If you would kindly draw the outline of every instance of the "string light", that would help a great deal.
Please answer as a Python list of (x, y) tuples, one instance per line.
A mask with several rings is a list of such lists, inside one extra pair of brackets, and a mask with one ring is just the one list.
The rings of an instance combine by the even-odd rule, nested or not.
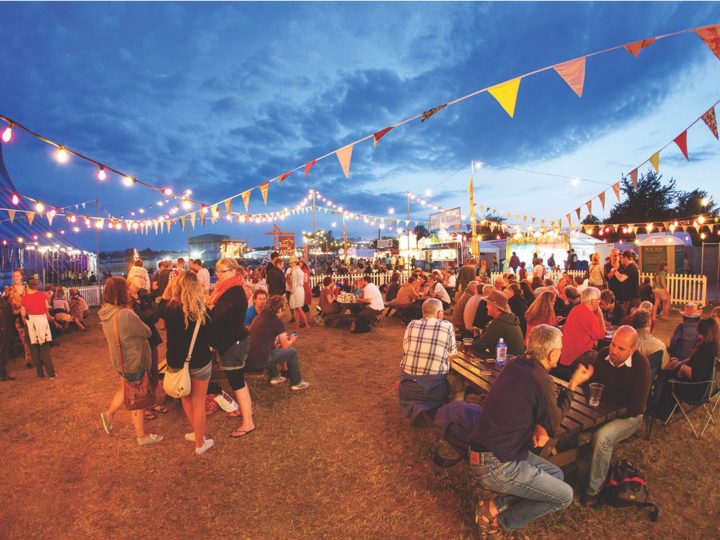
[(101, 166), (99, 169), (97, 176), (98, 180), (100, 181), (104, 181), (107, 179), (107, 175), (105, 171), (105, 168)]
[(37, 213), (42, 213), (45, 209), (45, 207), (43, 203), (41, 202), (37, 202), (35, 206), (35, 209)]
[(135, 179), (129, 176), (125, 176), (124, 178), (123, 176), (123, 183), (126, 187), (130, 187), (131, 186), (135, 183)]
[(67, 151), (66, 151), (64, 147), (60, 146), (57, 151), (55, 156), (57, 161), (62, 164), (67, 163), (69, 159), (69, 155)]
[(2, 137), (2, 141), (6, 143), (10, 142), (12, 138), (12, 129), (13, 125), (12, 123), (8, 125), (8, 126), (3, 132)]
[(168, 197), (173, 195), (173, 190), (170, 188), (164, 188), (162, 191), (163, 194)]
[(11, 197), (11, 201), (13, 205), (17, 206), (20, 202), (20, 199), (17, 193), (13, 193)]

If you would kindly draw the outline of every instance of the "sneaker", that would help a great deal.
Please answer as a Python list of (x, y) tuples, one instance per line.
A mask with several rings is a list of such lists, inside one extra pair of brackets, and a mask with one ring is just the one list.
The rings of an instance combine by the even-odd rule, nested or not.
[(57, 377), (54, 376), (50, 376), (48, 380), (53, 380)]
[(273, 378), (270, 380), (270, 384), (273, 385), (277, 385), (285, 383), (287, 380), (286, 378), (282, 376), (278, 376), (278, 377)]
[(195, 447), (195, 454), (198, 455), (202, 455), (214, 446), (214, 440), (212, 439), (205, 438), (204, 441), (203, 445), (199, 448)]
[(106, 433), (106, 434), (111, 435), (112, 431), (112, 425), (110, 421), (105, 412), (101, 412), (100, 415), (103, 428)]
[(163, 440), (163, 436), (155, 434), (148, 434), (144, 437), (136, 439), (138, 445), (147, 445), (157, 443)]
[(291, 390), (296, 391), (300, 391), (305, 389), (309, 387), (310, 383), (306, 381), (301, 381), (299, 384), (291, 386)]

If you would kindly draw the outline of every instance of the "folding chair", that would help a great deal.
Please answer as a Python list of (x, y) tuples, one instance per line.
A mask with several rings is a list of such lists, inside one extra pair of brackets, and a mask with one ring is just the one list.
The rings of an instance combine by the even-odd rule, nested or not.
[[(697, 381), (693, 382), (674, 379), (668, 381), (672, 386), (672, 395), (675, 401), (675, 405), (665, 423), (666, 426), (678, 408), (689, 424), (696, 438), (700, 439), (711, 422), (714, 424), (715, 420), (714, 414), (720, 401), (720, 358), (715, 358), (712, 375), (712, 379), (705, 381)], [(677, 390), (680, 388), (690, 388), (697, 387), (700, 385), (706, 385), (706, 388), (701, 397), (701, 399), (693, 400), (684, 399), (679, 396)], [(687, 414), (698, 407), (702, 407), (705, 412), (702, 428), (699, 432)], [(683, 407), (683, 403), (687, 406), (687, 410)]]

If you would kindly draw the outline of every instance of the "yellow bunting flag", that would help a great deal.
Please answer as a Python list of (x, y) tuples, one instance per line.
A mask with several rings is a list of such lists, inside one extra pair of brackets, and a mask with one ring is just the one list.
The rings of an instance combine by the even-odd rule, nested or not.
[(35, 217), (35, 213), (33, 212), (27, 212), (26, 215), (29, 225), (32, 225), (33, 221)]
[(249, 202), (252, 189), (242, 192), (241, 196), (246, 212), (249, 210)]
[(185, 229), (185, 220), (186, 220), (185, 216), (182, 216), (178, 219), (180, 219), (181, 229), (183, 232)]
[(210, 206), (211, 220), (213, 224), (216, 222), (218, 215), (218, 206), (219, 205), (215, 204)]
[(615, 194), (618, 201), (620, 201), (620, 187), (619, 182), (617, 182), (611, 186)]
[(488, 91), (498, 102), (512, 119), (514, 117), (515, 107), (521, 78), (514, 79), (489, 88)]
[(601, 203), (602, 208), (604, 211), (605, 203), (605, 192), (603, 192), (599, 194), (598, 197)]
[(174, 222), (174, 218), (173, 220), (169, 220), (166, 222), (167, 226), (167, 232), (170, 233), (171, 227)]
[(264, 204), (267, 205), (267, 201), (269, 188), (269, 182), (265, 182), (259, 186), (260, 193), (261, 193)]
[(649, 160), (656, 172), (659, 172), (659, 165), (660, 153), (659, 151), (655, 153), (649, 158)]
[(8, 216), (11, 223), (14, 221), (16, 210), (8, 210)]
[(200, 211), (199, 216), (200, 214), (200, 219), (201, 225), (203, 225), (204, 227), (206, 217), (206, 213), (207, 207), (205, 207)]
[(582, 57), (562, 63), (554, 67), (555, 70), (578, 96), (578, 97), (582, 97), (585, 78), (586, 57)]
[(46, 217), (48, 220), (50, 227), (52, 224), (53, 220), (55, 216), (55, 212), (54, 210), (50, 210), (52, 211), (46, 213)]
[(190, 221), (193, 229), (195, 228), (196, 216), (196, 212), (192, 212), (189, 216), (190, 217)]
[(353, 148), (353, 145), (348, 145), (336, 151), (336, 155), (346, 178), (349, 178), (351, 160)]
[(232, 200), (231, 198), (224, 201), (227, 214), (232, 214)]

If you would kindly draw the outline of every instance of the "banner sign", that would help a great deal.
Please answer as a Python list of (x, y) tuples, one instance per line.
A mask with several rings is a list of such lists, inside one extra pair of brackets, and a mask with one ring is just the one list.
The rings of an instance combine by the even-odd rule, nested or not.
[(290, 256), (294, 255), (295, 251), (295, 235), (282, 235), (282, 234), (278, 236), (278, 251), (281, 256)]
[(380, 249), (389, 249), (393, 247), (393, 240), (391, 239), (379, 239), (377, 242), (377, 248)]
[(447, 230), (453, 227), (457, 229), (461, 228), (462, 218), (461, 208), (456, 208), (450, 209), (430, 215), (431, 226), (431, 230), (435, 231), (443, 229)]

